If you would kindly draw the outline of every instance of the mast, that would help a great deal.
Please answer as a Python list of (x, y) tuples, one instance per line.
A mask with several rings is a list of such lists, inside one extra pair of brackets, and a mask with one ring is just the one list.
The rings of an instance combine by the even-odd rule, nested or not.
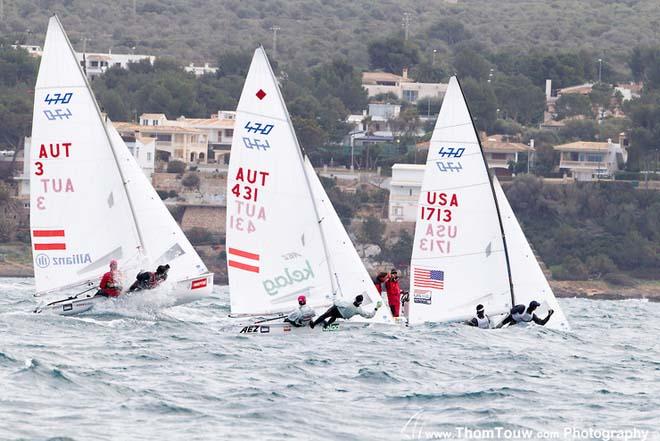
[(512, 308), (515, 304), (514, 288), (513, 284), (511, 268), (506, 239), (503, 223), (499, 206), (495, 191), (492, 177), (488, 168), (488, 164), (484, 152), (479, 135), (474, 124), (470, 108), (463, 92), (463, 90), (457, 77), (456, 78), (459, 88), (467, 109), (470, 116), (472, 126), (475, 133), (488, 178), (492, 196), (495, 204), (503, 244), (508, 276), (512, 304)]
[[(322, 241), (333, 293), (333, 297), (337, 290), (335, 276), (328, 251), (327, 241), (321, 223), (324, 220), (319, 218), (319, 211), (313, 194), (311, 188), (311, 186), (304, 162), (306, 155), (303, 148), (301, 147), (295, 134), (289, 112), (284, 104), (285, 113), (288, 125), (294, 135), (294, 141), (297, 147), (298, 155), (307, 187), (308, 192), (311, 198)], [(264, 47), (260, 45), (260, 49), (263, 53), (272, 76), (277, 81), (271, 65), (265, 53)], [(276, 89), (281, 102), (284, 103), (284, 101), (279, 85), (276, 84)]]
[(120, 165), (119, 160), (107, 128), (107, 120), (101, 113), (100, 108), (94, 94), (93, 93), (86, 75), (77, 60), (75, 52), (65, 31), (57, 15), (53, 16), (56, 20), (74, 58), (79, 71), (83, 77), (87, 88), (95, 105), (97, 115), (101, 121), (107, 141), (110, 147), (114, 160), (119, 172), (124, 190), (128, 201), (132, 219), (137, 233), (140, 249), (145, 256), (147, 251), (145, 246), (140, 227), (135, 214), (134, 204), (126, 186), (127, 182), (122, 169)]

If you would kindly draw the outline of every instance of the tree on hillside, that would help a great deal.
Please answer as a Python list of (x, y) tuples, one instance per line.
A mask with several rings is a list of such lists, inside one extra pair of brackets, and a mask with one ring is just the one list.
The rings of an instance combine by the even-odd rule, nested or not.
[(527, 78), (521, 75), (509, 76), (498, 76), (492, 83), (494, 92), (497, 98), (498, 105), (502, 112), (504, 110), (509, 117), (523, 124), (537, 123), (542, 121), (545, 104), (545, 96), (542, 90), (536, 86)]
[(315, 79), (314, 94), (318, 97), (326, 97), (330, 96), (338, 98), (348, 110), (355, 112), (359, 112), (366, 107), (367, 101), (367, 95), (366, 91), (362, 86), (361, 75), (355, 68), (344, 60), (337, 59), (326, 63), (313, 70), (312, 75)]
[(491, 86), (487, 82), (480, 83), (470, 77), (462, 81), (462, 87), (464, 92), (473, 118), (476, 125), (479, 130), (491, 131), (497, 117), (497, 100)]
[(405, 42), (401, 36), (393, 36), (383, 40), (374, 41), (368, 45), (368, 51), (371, 69), (381, 69), (389, 73), (401, 74), (403, 68), (412, 66), (417, 64), (420, 60), (419, 51), (416, 45), (410, 42)]
[(453, 64), (456, 72), (461, 79), (469, 77), (478, 80), (487, 80), (490, 72), (491, 66), (490, 62), (483, 56), (472, 49), (455, 51), (454, 55)]
[(461, 21), (451, 18), (444, 18), (437, 21), (432, 25), (430, 27), (426, 35), (430, 39), (438, 39), (444, 41), (450, 46), (467, 39), (471, 38), (471, 33), (466, 29)]
[(563, 119), (568, 117), (581, 115), (588, 116), (592, 116), (592, 105), (588, 96), (579, 94), (565, 94), (560, 96), (556, 103), (556, 111), (559, 119)]
[(595, 141), (598, 133), (598, 123), (594, 120), (572, 120), (566, 122), (565, 126), (560, 130), (560, 134), (564, 141), (568, 142), (577, 141)]

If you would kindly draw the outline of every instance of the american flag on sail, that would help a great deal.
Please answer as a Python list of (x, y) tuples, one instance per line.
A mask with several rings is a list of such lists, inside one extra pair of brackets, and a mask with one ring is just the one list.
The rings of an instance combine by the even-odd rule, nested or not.
[(425, 268), (415, 267), (414, 270), (414, 277), (413, 282), (415, 287), (421, 287), (434, 289), (439, 290), (444, 290), (444, 271), (435, 269), (429, 269)]

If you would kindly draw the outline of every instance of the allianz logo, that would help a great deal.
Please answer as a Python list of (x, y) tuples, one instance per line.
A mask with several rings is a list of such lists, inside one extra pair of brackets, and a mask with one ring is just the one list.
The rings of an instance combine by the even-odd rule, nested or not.
[(265, 291), (271, 296), (277, 295), (280, 289), (288, 287), (313, 278), (315, 277), (311, 265), (308, 260), (305, 260), (305, 266), (302, 268), (293, 269), (289, 268), (285, 268), (283, 274), (276, 276), (271, 279), (266, 279), (262, 281)]
[(61, 257), (55, 257), (51, 258), (45, 254), (40, 254), (35, 257), (35, 262), (39, 268), (45, 268), (51, 265), (56, 266), (63, 266), (74, 265), (89, 264), (93, 262), (89, 253), (85, 253), (83, 254), (74, 254), (69, 256)]

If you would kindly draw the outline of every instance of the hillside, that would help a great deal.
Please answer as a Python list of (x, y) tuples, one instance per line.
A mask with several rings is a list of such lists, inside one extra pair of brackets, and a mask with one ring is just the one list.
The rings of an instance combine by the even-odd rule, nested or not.
[(420, 1), (410, 0), (357, 0), (350, 2), (333, 0), (120, 0), (113, 2), (93, 0), (4, 0), (4, 16), (0, 24), (0, 33), (8, 39), (42, 45), (49, 14), (59, 14), (76, 48), (81, 49), (83, 37), (87, 39), (87, 49), (93, 51), (131, 52), (170, 55), (186, 61), (214, 61), (222, 52), (253, 48), (261, 42), (268, 50), (272, 47), (272, 26), (278, 26), (278, 61), (305, 66), (313, 66), (340, 55), (357, 67), (368, 67), (367, 46), (369, 42), (401, 31), (405, 13), (409, 13), (409, 39), (428, 54), (435, 48), (440, 61), (450, 55), (449, 45), (455, 43), (456, 32), (446, 21), (460, 22), (465, 28), (459, 38), (483, 45), (490, 51), (555, 51), (585, 49), (598, 53), (612, 64), (623, 67), (626, 55), (634, 45), (652, 44), (656, 40), (660, 14), (656, 0), (459, 0), (457, 4), (450, 4), (443, 0)]

